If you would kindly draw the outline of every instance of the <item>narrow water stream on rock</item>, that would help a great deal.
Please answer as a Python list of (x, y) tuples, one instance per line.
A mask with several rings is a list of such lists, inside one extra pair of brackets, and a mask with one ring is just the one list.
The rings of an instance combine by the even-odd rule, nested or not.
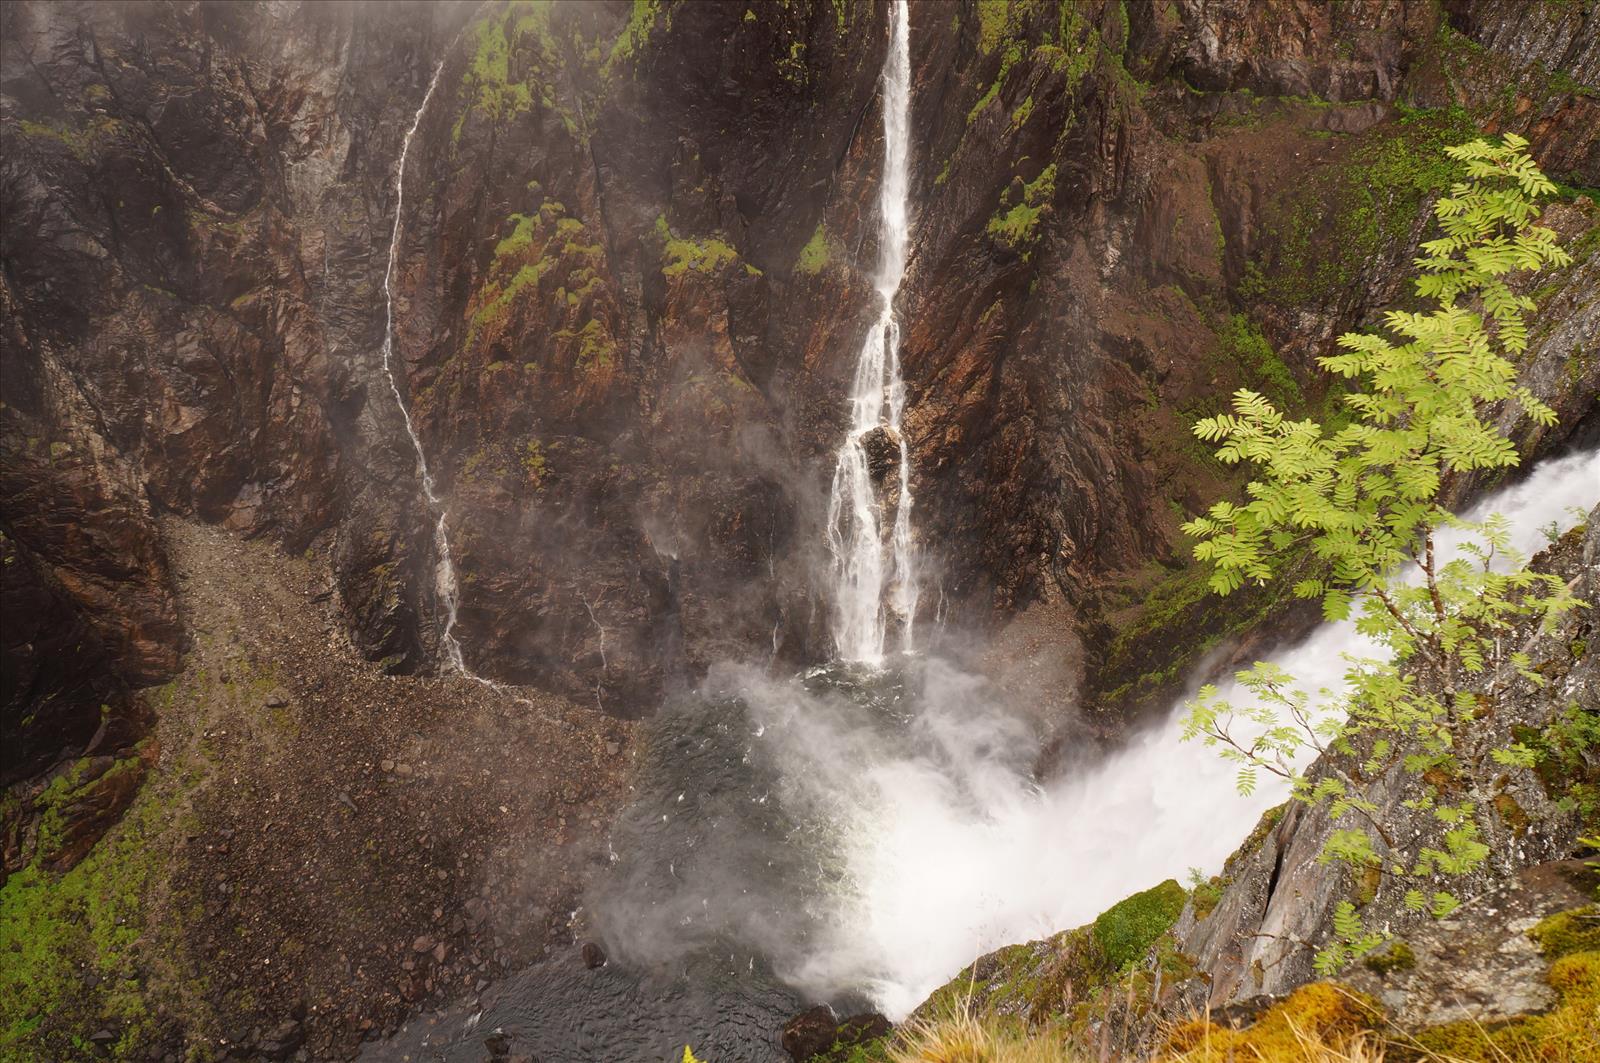
[(422, 100), (404, 137), (396, 168), (394, 219), (383, 285), (385, 298), (385, 329), (381, 348), (383, 369), (393, 394), (415, 455), (422, 490), (429, 507), (437, 513), (434, 537), (436, 556), (435, 585), (438, 598), (445, 610), (446, 619), (439, 636), (441, 647), (452, 666), (463, 674), (471, 674), (464, 662), (461, 646), (454, 635), (459, 603), (459, 588), (448, 537), (447, 511), (438, 495), (422, 442), (417, 432), (394, 370), (394, 277), (402, 227), (406, 165), (413, 139), (436, 89), (445, 64), (442, 59), (435, 68)]

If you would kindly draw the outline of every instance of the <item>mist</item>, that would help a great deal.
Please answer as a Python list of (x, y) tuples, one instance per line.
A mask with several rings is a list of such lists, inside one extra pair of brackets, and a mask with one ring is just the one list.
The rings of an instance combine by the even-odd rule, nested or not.
[[(1272, 777), (1247, 798), (1236, 791), (1234, 768), (1201, 743), (1181, 741), (1181, 713), (1200, 677), (1157, 725), (1097, 762), (1041, 786), (1031, 772), (1042, 739), (1023, 706), (1008, 704), (997, 684), (941, 658), (901, 655), (881, 669), (834, 665), (785, 678), (745, 663), (716, 666), (696, 693), (667, 708), (640, 783), (640, 799), (618, 835), (619, 869), (598, 905), (608, 945), (641, 963), (673, 964), (696, 952), (721, 955), (730, 970), (763, 968), (816, 1000), (866, 999), (892, 1019), (903, 1018), (941, 984), (986, 951), (1084, 924), (1120, 898), (1193, 869), (1214, 874), (1266, 810), (1286, 799), (1287, 787)], [(1514, 549), (1529, 556), (1600, 498), (1600, 450), (1546, 461), (1519, 483), (1493, 494), (1464, 515), (1474, 521), (1500, 511), (1510, 519)], [(1350, 657), (1371, 656), (1374, 646), (1348, 622), (1325, 625), (1271, 657), (1308, 691), (1338, 692)], [(1442, 534), (1446, 554), (1459, 549), (1460, 533)], [(1219, 684), (1224, 697), (1244, 698), (1230, 680)]]

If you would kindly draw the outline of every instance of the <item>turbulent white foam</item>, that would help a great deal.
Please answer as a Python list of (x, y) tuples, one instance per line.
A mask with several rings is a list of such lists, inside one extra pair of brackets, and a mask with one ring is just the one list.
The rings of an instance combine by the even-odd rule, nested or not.
[[(841, 659), (875, 664), (883, 661), (891, 619), (901, 624), (901, 648), (910, 649), (918, 591), (913, 560), (908, 450), (900, 428), (905, 396), (899, 361), (900, 327), (892, 307), (905, 273), (909, 236), (910, 75), (908, 5), (899, 0), (892, 7), (891, 37), (882, 77), (885, 160), (880, 192), (880, 261), (874, 281), (881, 309), (859, 352), (850, 401), (851, 427), (839, 451), (830, 494), (828, 541), (833, 558), (835, 644)], [(898, 448), (898, 498), (887, 540), (882, 529), (885, 508), (870, 474), (865, 438), (883, 428)]]
[[(1234, 768), (1200, 743), (1180, 741), (1180, 705), (1167, 721), (1092, 768), (1040, 792), (1020, 765), (996, 751), (1018, 748), (1013, 726), (974, 679), (933, 663), (915, 726), (926, 739), (910, 754), (904, 742), (849, 731), (825, 712), (807, 719), (784, 746), (796, 758), (786, 771), (789, 787), (842, 803), (852, 900), (826, 940), (787, 975), (819, 992), (867, 984), (883, 1012), (898, 1019), (976, 956), (998, 947), (1085, 923), (1116, 900), (1194, 867), (1213, 873), (1265, 810), (1283, 799), (1286, 788), (1268, 779), (1251, 798), (1237, 795)], [(1589, 508), (1600, 496), (1599, 451), (1543, 463), (1526, 481), (1493, 495), (1466, 515), (1476, 520), (1498, 511), (1510, 518), (1516, 548), (1529, 555), (1544, 545), (1543, 527), (1576, 523), (1573, 507)], [(1365, 654), (1370, 648), (1349, 623), (1329, 624), (1272, 658), (1310, 690), (1341, 685), (1346, 653)], [(1243, 693), (1225, 682), (1222, 693), (1242, 699)]]

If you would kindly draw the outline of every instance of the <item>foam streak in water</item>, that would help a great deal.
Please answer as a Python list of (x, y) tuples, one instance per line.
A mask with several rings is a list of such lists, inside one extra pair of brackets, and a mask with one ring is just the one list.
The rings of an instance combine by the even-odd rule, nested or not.
[[(851, 426), (838, 452), (831, 488), (827, 530), (833, 565), (835, 607), (834, 634), (838, 654), (845, 660), (877, 664), (883, 660), (891, 621), (900, 625), (900, 645), (909, 650), (918, 595), (913, 559), (908, 449), (901, 428), (905, 391), (899, 364), (900, 328), (893, 305), (905, 273), (909, 239), (910, 64), (909, 53), (909, 15), (906, 0), (897, 0), (892, 7), (890, 41), (882, 78), (885, 155), (880, 194), (880, 260), (874, 282), (881, 309), (859, 352), (850, 401)], [(875, 463), (868, 448), (881, 454), (893, 447), (898, 453), (895, 485), (881, 483), (889, 477), (881, 458)]]

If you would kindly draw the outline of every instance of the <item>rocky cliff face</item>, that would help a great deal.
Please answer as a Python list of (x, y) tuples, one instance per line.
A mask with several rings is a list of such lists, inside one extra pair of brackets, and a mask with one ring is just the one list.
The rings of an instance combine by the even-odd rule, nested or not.
[[(1579, 735), (1595, 725), (1594, 691), (1600, 687), (1600, 658), (1590, 650), (1600, 632), (1592, 607), (1577, 609), (1550, 631), (1531, 631), (1522, 636), (1533, 660), (1531, 680), (1510, 668), (1478, 679), (1469, 688), (1493, 710), (1472, 724), (1483, 749), (1506, 749), (1521, 741), (1541, 755), (1535, 767), (1510, 767), (1485, 755), (1463, 766), (1463, 780), (1451, 791), (1476, 806), (1491, 855), (1485, 867), (1445, 887), (1467, 899), (1488, 896), (1530, 865), (1564, 859), (1575, 851), (1579, 835), (1593, 824), (1594, 756)], [(1205, 918), (1180, 921), (1176, 931), (1182, 950), (1195, 956), (1211, 1002), (1218, 1007), (1262, 995), (1281, 995), (1315, 977), (1311, 949), (1329, 940), (1333, 909), (1340, 900), (1357, 897), (1367, 924), (1401, 933), (1428, 922), (1426, 916), (1405, 909), (1404, 890), (1415, 883), (1386, 876), (1381, 883), (1318, 859), (1338, 820), (1325, 808), (1291, 803), (1229, 862), (1224, 890)], [(1398, 764), (1373, 786), (1375, 816), (1410, 854), (1429, 846), (1444, 852), (1446, 827), (1425, 807), (1414, 805), (1417, 779)], [(1597, 507), (1581, 526), (1535, 560), (1534, 565), (1564, 578), (1582, 603), (1600, 602), (1600, 511)], [(1491, 996), (1472, 1017), (1487, 1021), (1523, 1010)], [(1314, 781), (1352, 765), (1331, 756), (1310, 775)]]
[[(438, 628), (431, 519), (378, 355), (398, 141), (437, 63), (441, 86), (418, 127), (395, 277), (397, 375), (439, 479), (462, 575), (460, 636), (472, 667), (497, 677), (591, 693), (613, 712), (647, 712), (663, 685), (722, 656), (766, 652), (797, 661), (827, 652), (814, 587), (822, 480), (867, 295), (882, 10), (821, 1), (747, 14), (735, 4), (417, 6), (380, 21), (353, 8), (21, 5), (6, 12), (5, 125), (8, 540), (55, 632), (87, 625), (77, 674), (139, 684), (171, 668), (179, 638), (152, 513), (178, 511), (329, 554), (354, 643), (398, 670), (432, 665)], [(1429, 194), (1444, 182), (1436, 147), (1482, 128), (1525, 131), (1556, 176), (1600, 184), (1593, 14), (1517, 5), (1279, 4), (1270, 18), (1233, 3), (1169, 5), (927, 5), (914, 12), (917, 243), (905, 297), (911, 435), (923, 546), (939, 568), (939, 618), (985, 627), (1031, 607), (1031, 622), (1088, 642), (1088, 685), (1119, 705), (1159, 687), (1163, 673), (1140, 638), (1193, 606), (1174, 533), (1176, 514), (1217, 481), (1184, 432), (1201, 399), (1249, 383), (1301, 407), (1321, 400), (1310, 358), (1394, 293)], [(1549, 302), (1545, 389), (1566, 413), (1560, 433), (1592, 432), (1594, 311), (1587, 263)], [(11, 655), (10, 704), (38, 703), (61, 682), (27, 670), (28, 638)], [(95, 713), (72, 725), (36, 718), (45, 750), (82, 742)]]
[[(820, 519), (850, 371), (870, 304), (884, 6), (813, 0), (755, 5), (644, 0), (631, 4), (17, 3), (0, 8), (0, 456), (5, 868), (71, 865), (125, 806), (147, 761), (151, 707), (137, 690), (173, 676), (194, 625), (183, 615), (159, 521), (172, 514), (273, 541), (327, 571), (344, 639), (387, 672), (428, 672), (440, 663), (435, 521), (381, 356), (400, 142), (416, 117), (393, 278), (395, 379), (435, 473), (461, 579), (458, 635), (472, 669), (635, 716), (718, 658), (770, 656), (787, 666), (827, 655)], [(916, 518), (931, 577), (923, 631), (987, 635), (991, 671), (1018, 679), (1048, 728), (1081, 696), (1113, 727), (1278, 603), (1261, 596), (1224, 611), (1206, 596), (1175, 531), (1182, 514), (1228, 485), (1186, 429), (1233, 387), (1251, 385), (1296, 410), (1327, 406), (1313, 357), (1397, 297), (1431, 197), (1451, 179), (1438, 148), (1483, 131), (1520, 131), (1570, 193), (1600, 186), (1600, 11), (1571, 4), (1182, 0), (1167, 4), (984, 2), (912, 6), (915, 244), (902, 298)], [(1530, 453), (1597, 439), (1600, 334), (1594, 204), (1571, 196), (1548, 216), (1580, 261), (1533, 292), (1542, 309), (1525, 377), (1562, 415), (1552, 432), (1516, 427)], [(41, 830), (43, 791), (70, 772), (77, 794), (66, 833)]]
[[(1552, 173), (1583, 186), (1600, 176), (1597, 150), (1593, 15), (1534, 5), (1462, 6), (1443, 13), (1421, 4), (1182, 3), (1167, 5), (1015, 5), (947, 26), (929, 10), (912, 38), (920, 43), (918, 113), (924, 132), (917, 200), (922, 212), (906, 305), (910, 424), (927, 547), (945, 560), (945, 593), (965, 615), (984, 621), (1028, 609), (1072, 615), (1085, 642), (1089, 699), (1126, 712), (1186, 673), (1229, 628), (1272, 605), (1258, 598), (1226, 614), (1207, 604), (1175, 525), (1219, 488), (1219, 473), (1188, 436), (1188, 423), (1237, 386), (1252, 386), (1292, 409), (1316, 409), (1330, 402), (1313, 358), (1397, 297), (1432, 194), (1451, 180), (1438, 151), (1485, 128), (1524, 131)], [(1588, 251), (1546, 295), (1549, 316), (1530, 376), (1562, 406), (1557, 437), (1526, 440), (1545, 451), (1567, 438), (1595, 439), (1599, 318)], [(1569, 223), (1574, 239), (1595, 225), (1588, 206)]]
[[(249, 535), (273, 534), (290, 550), (364, 534), (363, 513), (401, 510), (413, 489), (380, 407), (371, 407), (373, 300), (392, 162), (408, 86), (415, 86), (450, 10), (417, 5), (399, 19), (367, 19), (356, 6), (66, 5), (9, 6), (4, 13), (3, 288), (5, 404), (0, 420), (5, 500), (5, 782), (13, 783), (67, 755), (125, 749), (140, 730), (140, 713), (125, 691), (172, 674), (184, 639), (156, 517), (164, 512), (194, 515)], [(350, 614), (364, 646), (421, 660), (418, 617), (398, 600), (381, 609), (354, 595)], [(411, 549), (405, 531), (385, 551)]]

